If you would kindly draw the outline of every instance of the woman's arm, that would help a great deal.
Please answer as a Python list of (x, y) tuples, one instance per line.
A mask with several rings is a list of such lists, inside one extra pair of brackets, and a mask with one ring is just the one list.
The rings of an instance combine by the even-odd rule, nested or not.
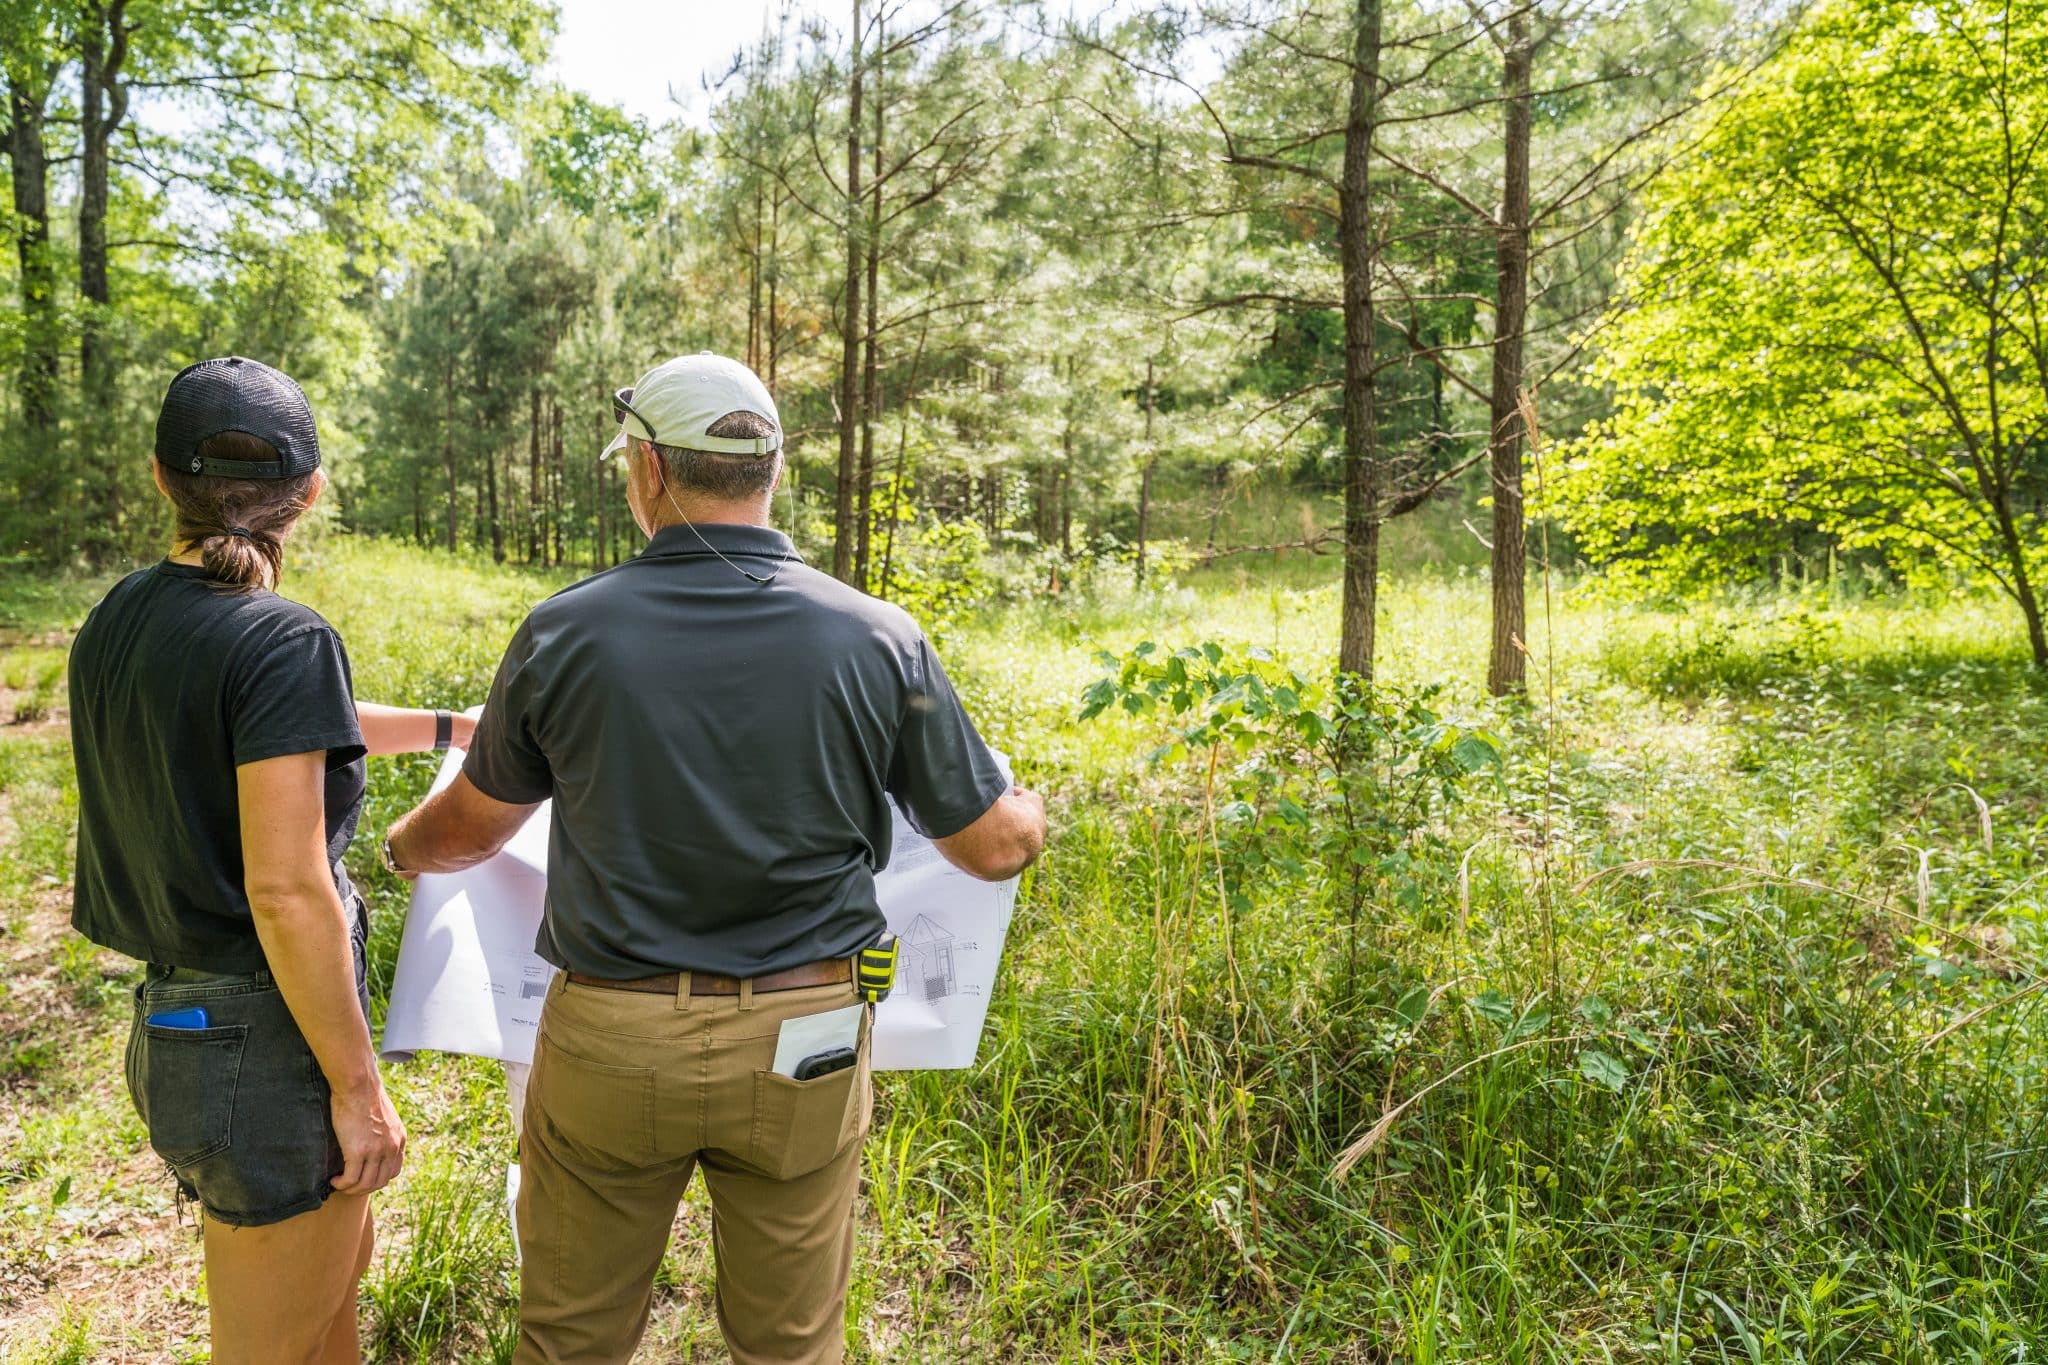
[(330, 1086), (332, 1118), (346, 1166), (332, 1183), (340, 1192), (368, 1194), (395, 1178), (402, 1164), (406, 1130), (383, 1091), (369, 1029), (358, 1000), (349, 928), (327, 857), (324, 802), (325, 754), (319, 751), (265, 759), (236, 767), (246, 894), (269, 969)]
[[(355, 704), (358, 720), (369, 755), (382, 755), (427, 751), (434, 748), (437, 712), (430, 709), (402, 708), (359, 701)], [(466, 749), (476, 726), (475, 718), (457, 712), (452, 714), (452, 748)]]

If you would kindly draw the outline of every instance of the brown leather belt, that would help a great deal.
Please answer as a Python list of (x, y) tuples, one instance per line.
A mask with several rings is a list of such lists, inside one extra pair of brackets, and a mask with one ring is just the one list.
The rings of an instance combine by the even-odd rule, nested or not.
[[(611, 980), (571, 971), (567, 973), (569, 982), (583, 986), (655, 994), (676, 995), (681, 976), (688, 975), (691, 995), (739, 995), (742, 978), (707, 972), (673, 973), (628, 980)], [(753, 992), (761, 993), (853, 982), (851, 963), (848, 959), (829, 959), (751, 978)]]

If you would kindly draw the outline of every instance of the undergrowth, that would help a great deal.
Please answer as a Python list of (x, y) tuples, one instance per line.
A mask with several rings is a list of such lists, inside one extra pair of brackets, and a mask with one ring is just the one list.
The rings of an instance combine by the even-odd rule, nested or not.
[[(1194, 1361), (2020, 1361), (2048, 1351), (2048, 1152), (2040, 888), (2048, 787), (2034, 758), (2048, 698), (1996, 603), (1798, 596), (1651, 610), (1569, 593), (1529, 646), (1557, 683), (1523, 704), (1483, 700), (1484, 585), (1454, 573), (1405, 575), (1387, 593), (1381, 691), (1347, 696), (1328, 680), (1337, 599), (1329, 565), (1303, 562), (1260, 573), (1218, 568), (1139, 593), (1109, 575), (942, 623), (947, 660), (985, 731), (1052, 800), (1055, 841), (1027, 880), (976, 1068), (882, 1077), (869, 1146), (849, 1338), (853, 1360)], [(117, 1077), (122, 985), (87, 955), (52, 946), (7, 980), (0, 1013), (15, 1051), (0, 1208), (9, 1314), (32, 1361), (120, 1337), (133, 1314), (109, 1298), (61, 1308), (93, 1241), (82, 1207), (161, 1209), (111, 1173), (140, 1143)], [(408, 1173), (380, 1202), (383, 1245), (366, 1290), (366, 1342), (384, 1360), (504, 1359), (516, 1281), (499, 1203), (510, 1135), (494, 1066), (431, 1058), (389, 1072), (415, 1137)], [(480, 699), (511, 625), (552, 582), (468, 561), (333, 537), (296, 558), (286, 588), (332, 616), (348, 641), (364, 697), (457, 705)], [(24, 940), (67, 872), (71, 792), (61, 736), (0, 725), (0, 879), (11, 935)], [(659, 1285), (651, 1341), (664, 1358), (717, 1357), (701, 1203), (692, 1202)], [(45, 649), (90, 593), (0, 579), (0, 620)], [(351, 865), (375, 901), (374, 986), (382, 1007), (405, 896), (358, 844)], [(374, 833), (425, 790), (431, 761), (376, 761), (364, 830)], [(50, 982), (95, 1037), (39, 1032), (17, 1015)], [(171, 1295), (183, 1248), (130, 1270), (139, 1294)], [(1331, 744), (1340, 725), (1379, 727), (1370, 753)], [(191, 1348), (152, 1337), (150, 1359)]]

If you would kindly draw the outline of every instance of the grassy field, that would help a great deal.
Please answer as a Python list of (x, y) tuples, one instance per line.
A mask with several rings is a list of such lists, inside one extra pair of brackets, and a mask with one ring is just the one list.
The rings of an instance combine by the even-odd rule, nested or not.
[[(1173, 724), (1156, 709), (1077, 719), (1103, 652), (1216, 641), (1241, 672), (1293, 665), (1302, 708), (1336, 706), (1317, 678), (1334, 652), (1334, 560), (1232, 561), (1144, 595), (1090, 580), (939, 623), (943, 648), (983, 728), (1051, 798), (1055, 842), (1027, 881), (979, 1064), (972, 1072), (882, 1077), (869, 1147), (848, 1341), (854, 1361), (1772, 1361), (2019, 1362), (2048, 1352), (2048, 1051), (2040, 1008), (2047, 689), (2024, 664), (2007, 610), (1980, 600), (1909, 601), (1827, 588), (1660, 611), (1566, 590), (1534, 601), (1532, 702), (1498, 707), (1479, 696), (1486, 637), (1484, 582), (1448, 558), (1418, 553), (1395, 572), (1382, 623), (1384, 675), (1397, 689), (1445, 688), (1396, 717), (1358, 779), (1387, 800), (1339, 820), (1326, 804), (1289, 816), (1319, 780), (1301, 745), (1255, 719), (1150, 762)], [(133, 964), (80, 942), (65, 929), (74, 802), (62, 705), (63, 641), (101, 585), (0, 577), (0, 1363), (204, 1359), (198, 1252), (119, 1079)], [(414, 1136), (408, 1171), (380, 1200), (382, 1241), (364, 1308), (376, 1360), (503, 1359), (515, 1280), (498, 1194), (511, 1143), (495, 1066), (436, 1057), (386, 1071)], [(554, 580), (337, 536), (297, 554), (285, 586), (341, 627), (365, 698), (456, 705), (479, 700), (512, 623)], [(704, 1208), (680, 1216), (644, 1360), (719, 1360)], [(387, 984), (405, 897), (363, 840), (350, 863), (374, 903), (373, 990)], [(364, 830), (376, 831), (425, 790), (430, 761), (374, 760)], [(1492, 735), (1500, 754), (1412, 800), (1440, 735)]]

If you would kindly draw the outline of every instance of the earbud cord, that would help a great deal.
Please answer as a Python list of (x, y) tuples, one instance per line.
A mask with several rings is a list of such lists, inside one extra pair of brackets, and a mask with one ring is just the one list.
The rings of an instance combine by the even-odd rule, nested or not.
[[(765, 576), (755, 574), (731, 561), (704, 537), (674, 498), (672, 490), (664, 478), (663, 491), (675, 513), (704, 546), (729, 567), (757, 585), (765, 585), (773, 581), (793, 556), (793, 550), (783, 554), (774, 571)], [(795, 510), (792, 491), (790, 495), (792, 522), (792, 546), (793, 540)]]

